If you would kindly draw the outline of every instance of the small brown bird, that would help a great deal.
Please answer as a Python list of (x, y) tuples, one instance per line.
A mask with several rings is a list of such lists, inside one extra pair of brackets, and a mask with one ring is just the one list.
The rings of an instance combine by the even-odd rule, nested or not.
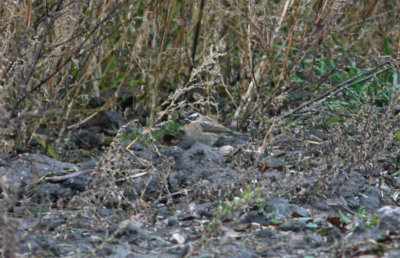
[(222, 139), (229, 136), (244, 136), (246, 135), (236, 132), (235, 132), (224, 126), (220, 124), (211, 118), (200, 114), (196, 112), (191, 111), (186, 114), (186, 116), (184, 128), (185, 134), (194, 140), (211, 146), (218, 142), (218, 140)]

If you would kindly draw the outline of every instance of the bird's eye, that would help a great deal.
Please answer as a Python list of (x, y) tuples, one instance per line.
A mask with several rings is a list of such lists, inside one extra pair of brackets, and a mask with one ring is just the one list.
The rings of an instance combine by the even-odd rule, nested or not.
[(199, 118), (199, 114), (193, 114), (188, 117), (188, 118), (190, 121), (194, 121), (198, 119)]

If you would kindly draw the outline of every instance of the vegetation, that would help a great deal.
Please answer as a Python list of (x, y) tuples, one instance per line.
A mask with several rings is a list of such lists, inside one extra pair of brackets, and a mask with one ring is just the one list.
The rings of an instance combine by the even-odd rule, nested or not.
[[(399, 10), (397, 1), (299, 1), (129, 1), (81, 2), (58, 0), (54, 1), (6, 1), (1, 4), (1, 102), (3, 137), (12, 136), (3, 147), (3, 151), (12, 151), (17, 147), (26, 149), (35, 132), (42, 128), (60, 131), (55, 145), (60, 153), (68, 133), (101, 111), (122, 108), (117, 97), (123, 90), (129, 90), (132, 99), (125, 114), (128, 120), (139, 118), (144, 125), (152, 126), (188, 105), (209, 113), (237, 118), (242, 129), (261, 131), (266, 128), (265, 112), (275, 116), (282, 113), (287, 107), (294, 108), (329, 91), (343, 96), (338, 99), (321, 98), (325, 107), (335, 108), (339, 106), (356, 111), (362, 102), (380, 106), (391, 103), (397, 96), (398, 71), (392, 68), (397, 64), (399, 42), (397, 14)], [(91, 98), (100, 96), (112, 88), (113, 95), (102, 105), (93, 108), (87, 107)], [(348, 86), (354, 77), (360, 82)]]
[[(260, 151), (257, 156), (237, 163), (258, 167), (263, 154), (272, 150), (272, 144), (283, 139), (289, 140), (286, 150), (301, 150), (301, 155), (291, 160), (292, 164), (282, 169), (289, 174), (293, 168), (300, 172), (309, 171), (316, 164), (325, 164), (326, 175), (309, 184), (308, 191), (302, 191), (300, 180), (298, 188), (284, 189), (282, 195), (289, 200), (298, 194), (300, 201), (309, 201), (318, 196), (328, 197), (329, 176), (336, 176), (343, 170), (363, 172), (381, 166), (394, 176), (398, 176), (400, 169), (399, 152), (400, 132), (398, 128), (399, 117), (400, 2), (395, 0), (342, 1), (338, 0), (250, 0), (138, 1), (122, 0), (86, 1), (56, 0), (38, 1), (4, 0), (0, 5), (0, 153), (41, 152), (60, 160), (69, 160), (73, 135), (87, 124), (93, 123), (105, 111), (117, 111), (127, 121), (135, 121), (133, 127), (114, 138), (140, 143), (146, 146), (153, 144), (174, 145), (173, 139), (182, 137), (182, 126), (179, 121), (186, 111), (193, 109), (213, 116), (226, 124), (237, 121), (237, 130), (247, 132), (251, 137), (251, 146)], [(269, 197), (258, 185), (250, 185), (241, 196), (233, 194), (225, 200), (220, 200), (215, 217), (206, 230), (213, 236), (218, 235), (222, 222), (239, 210), (243, 213), (253, 209), (265, 214), (264, 203)], [(368, 228), (378, 227), (379, 221), (362, 207), (357, 214), (338, 213), (332, 219), (342, 228), (358, 219), (366, 222)], [(293, 220), (306, 220), (310, 229), (323, 231), (319, 222), (307, 217)], [(325, 132), (324, 145), (318, 136), (308, 139), (305, 135), (316, 129)], [(283, 223), (274, 212), (266, 215), (275, 225)], [(373, 252), (382, 255), (384, 247), (377, 244)], [(111, 165), (119, 156), (111, 161), (103, 164)], [(136, 196), (144, 197), (145, 190)], [(157, 170), (151, 162), (152, 172)], [(0, 217), (8, 213), (3, 209)], [(339, 187), (330, 191), (341, 191)]]

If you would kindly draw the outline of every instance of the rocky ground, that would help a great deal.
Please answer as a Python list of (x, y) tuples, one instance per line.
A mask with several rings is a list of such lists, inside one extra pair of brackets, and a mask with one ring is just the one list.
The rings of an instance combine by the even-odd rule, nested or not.
[[(231, 155), (222, 156), (219, 148), (184, 140), (170, 146), (141, 143), (135, 143), (127, 151), (128, 141), (116, 138), (104, 151), (90, 157), (79, 156), (82, 162), (65, 163), (41, 154), (26, 153), (13, 156), (4, 154), (0, 155), (1, 191), (1, 230), (2, 256), (59, 257), (257, 257), (373, 257), (377, 256), (400, 257), (400, 210), (398, 198), (400, 175), (397, 169), (397, 150), (386, 156), (357, 156), (362, 150), (349, 139), (345, 145), (342, 138), (349, 135), (337, 135), (337, 128), (322, 129), (296, 126), (282, 133), (281, 129), (270, 142), (264, 154), (260, 157), (255, 140), (235, 145)], [(85, 130), (84, 137), (91, 140), (92, 146), (101, 146), (95, 133)], [(82, 148), (76, 138), (75, 145)]]

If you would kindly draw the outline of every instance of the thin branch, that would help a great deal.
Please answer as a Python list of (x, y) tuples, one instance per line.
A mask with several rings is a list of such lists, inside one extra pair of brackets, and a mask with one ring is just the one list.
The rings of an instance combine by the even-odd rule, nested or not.
[[(65, 62), (46, 78), (40, 81), (37, 85), (32, 88), (30, 92), (25, 91), (25, 94), (16, 101), (10, 113), (9, 120), (15, 117), (16, 115), (16, 111), (18, 107), (23, 100), (28, 97), (29, 94), (35, 91), (57, 74), (62, 68), (70, 62), (75, 55), (79, 53), (84, 46), (84, 44), (88, 41), (90, 37), (98, 28), (112, 17), (118, 8), (119, 7), (125, 3), (123, 2), (121, 3), (116, 5), (105, 18), (96, 24), (90, 32), (89, 34), (78, 47), (73, 50), (71, 56), (69, 56)], [(25, 85), (29, 82), (30, 76), (27, 76), (24, 80), (23, 86), (24, 85)], [(30, 74), (32, 74), (34, 70), (34, 66), (31, 70)], [(39, 57), (39, 55), (36, 56)]]

